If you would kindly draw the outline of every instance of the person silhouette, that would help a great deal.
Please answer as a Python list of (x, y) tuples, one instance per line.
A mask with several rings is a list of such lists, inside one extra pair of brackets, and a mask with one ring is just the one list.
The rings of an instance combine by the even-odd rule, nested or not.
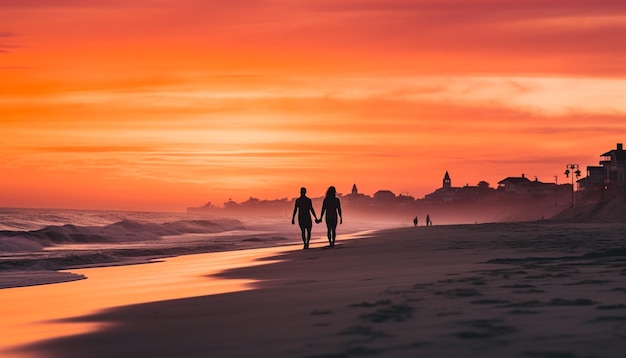
[(426, 218), (426, 226), (432, 226), (432, 222), (429, 215), (427, 215)]
[(294, 225), (296, 212), (298, 212), (298, 221), (301, 232), (303, 244), (304, 244), (303, 249), (308, 249), (311, 236), (312, 225), (311, 212), (315, 218), (316, 222), (318, 220), (315, 212), (310, 198), (306, 197), (306, 188), (302, 187), (300, 190), (300, 196), (295, 202), (293, 214), (291, 223)]
[(329, 241), (329, 247), (334, 247), (336, 236), (337, 219), (339, 216), (339, 224), (342, 224), (342, 213), (341, 209), (340, 200), (336, 196), (336, 190), (334, 186), (330, 186), (327, 191), (323, 203), (321, 211), (320, 218), (316, 220), (316, 223), (320, 223), (326, 213), (327, 236)]
[(417, 226), (418, 224), (418, 218), (416, 215), (413, 220), (414, 226)]

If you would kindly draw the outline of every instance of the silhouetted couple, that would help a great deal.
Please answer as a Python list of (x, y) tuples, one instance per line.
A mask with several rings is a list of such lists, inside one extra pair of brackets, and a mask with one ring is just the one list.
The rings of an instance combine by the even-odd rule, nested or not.
[(320, 218), (318, 219), (314, 210), (311, 199), (306, 196), (306, 188), (302, 187), (300, 190), (300, 197), (296, 199), (292, 219), (292, 224), (295, 224), (295, 216), (298, 211), (298, 222), (301, 230), (303, 243), (304, 245), (303, 249), (308, 249), (311, 236), (312, 223), (311, 214), (313, 215), (316, 223), (320, 223), (326, 213), (327, 235), (330, 247), (333, 247), (336, 239), (336, 229), (338, 222), (342, 225), (342, 215), (340, 202), (336, 195), (336, 187), (330, 186), (327, 191), (323, 203)]

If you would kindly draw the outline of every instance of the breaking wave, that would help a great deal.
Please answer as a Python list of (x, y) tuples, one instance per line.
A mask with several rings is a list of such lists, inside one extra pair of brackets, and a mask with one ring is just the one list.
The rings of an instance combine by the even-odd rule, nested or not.
[(260, 220), (256, 218), (244, 217), (233, 218), (209, 216), (202, 214), (151, 212), (93, 211), (58, 209), (32, 209), (0, 208), (0, 289), (4, 288), (61, 282), (86, 278), (67, 271), (80, 268), (149, 263), (169, 257), (182, 255), (247, 249), (274, 246), (288, 243), (293, 240), (282, 235), (286, 218)]
[(189, 234), (211, 234), (244, 229), (244, 225), (239, 220), (229, 219), (217, 219), (215, 220), (182, 220), (173, 222), (159, 223), (144, 222), (129, 220), (125, 220), (102, 226), (80, 226), (72, 224), (47, 226), (41, 229), (28, 231), (10, 230), (0, 231), (0, 251), (5, 252), (36, 251), (48, 246), (63, 244), (114, 243), (125, 243), (160, 240), (164, 237), (169, 236)]

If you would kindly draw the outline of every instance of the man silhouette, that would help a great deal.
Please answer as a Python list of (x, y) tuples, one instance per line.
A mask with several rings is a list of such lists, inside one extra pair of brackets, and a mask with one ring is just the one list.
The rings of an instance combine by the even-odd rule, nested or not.
[(301, 231), (302, 236), (302, 240), (304, 245), (303, 249), (309, 249), (309, 242), (311, 238), (311, 232), (312, 226), (311, 213), (312, 213), (317, 223), (317, 217), (312, 205), (312, 202), (310, 198), (306, 197), (306, 188), (302, 187), (300, 190), (300, 197), (296, 199), (293, 213), (292, 218), (292, 225), (295, 224), (295, 216), (298, 211), (298, 221)]

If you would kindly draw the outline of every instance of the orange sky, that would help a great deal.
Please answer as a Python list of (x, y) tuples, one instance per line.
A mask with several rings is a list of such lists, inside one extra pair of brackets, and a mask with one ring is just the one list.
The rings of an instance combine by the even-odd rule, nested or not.
[(0, 206), (148, 210), (180, 210), (209, 201), (219, 205), (230, 198), (240, 202), (251, 196), (266, 199), (298, 196), (299, 186), (308, 186), (310, 196), (321, 196), (330, 184), (345, 194), (355, 182), (361, 191), (370, 195), (380, 188), (421, 197), (439, 187), (446, 169), (456, 187), (485, 180), (493, 186), (507, 176), (527, 175), (548, 182), (565, 182), (565, 164), (596, 165), (600, 154), (614, 148), (626, 132), (626, 2), (613, 0), (539, 0), (349, 1), (153, 0), (3, 0), (0, 4)]

